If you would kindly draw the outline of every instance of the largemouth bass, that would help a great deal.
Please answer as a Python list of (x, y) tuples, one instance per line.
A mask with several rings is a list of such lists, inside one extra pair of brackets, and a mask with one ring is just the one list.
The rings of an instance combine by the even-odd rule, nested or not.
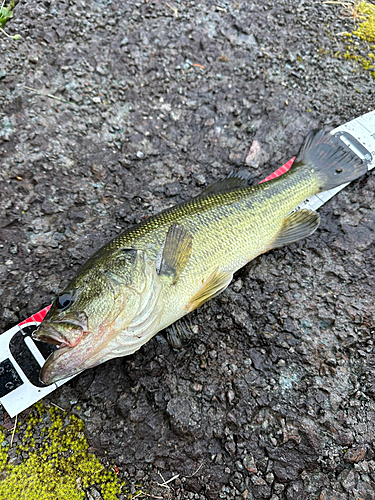
[(149, 218), (124, 232), (105, 245), (90, 258), (67, 287), (58, 295), (40, 327), (34, 334), (35, 339), (57, 344), (58, 348), (47, 360), (41, 371), (41, 380), (48, 384), (78, 373), (113, 358), (133, 353), (157, 333), (225, 289), (233, 278), (233, 273), (260, 254), (311, 235), (319, 225), (319, 216), (316, 212), (305, 209), (292, 212), (307, 197), (355, 179), (367, 172), (367, 166), (353, 153), (344, 150), (338, 139), (323, 131), (314, 131), (307, 136), (291, 169), (279, 178), (250, 187), (247, 173), (232, 174), (207, 189), (199, 196)]

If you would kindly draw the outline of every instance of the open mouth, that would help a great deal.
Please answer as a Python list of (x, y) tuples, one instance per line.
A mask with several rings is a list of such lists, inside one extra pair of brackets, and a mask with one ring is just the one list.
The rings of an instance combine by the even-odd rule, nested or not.
[(80, 343), (84, 334), (82, 327), (78, 333), (76, 329), (74, 336), (69, 335), (69, 338), (61, 332), (60, 332), (51, 325), (45, 326), (41, 326), (40, 329), (36, 330), (35, 335), (32, 337), (37, 340), (55, 345), (59, 348), (66, 347), (74, 347)]
[[(66, 340), (62, 338), (60, 333), (51, 326), (49, 326), (47, 330), (47, 328), (42, 328), (39, 330), (37, 330), (34, 338), (37, 340), (55, 345), (59, 348), (62, 347), (70, 345), (66, 342)], [(38, 333), (40, 332), (38, 331), (42, 332), (44, 333)]]
[(33, 338), (37, 340), (55, 345), (60, 349), (63, 347), (74, 347), (79, 344), (87, 331), (87, 318), (84, 313), (80, 313), (78, 317), (67, 315), (57, 320), (49, 322), (45, 320), (33, 334)]

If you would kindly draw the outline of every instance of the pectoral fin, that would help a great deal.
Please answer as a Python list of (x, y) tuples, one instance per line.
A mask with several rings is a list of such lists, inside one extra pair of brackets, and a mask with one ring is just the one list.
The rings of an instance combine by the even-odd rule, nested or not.
[(183, 270), (186, 266), (191, 254), (192, 248), (192, 235), (185, 229), (183, 225), (173, 224), (169, 229), (166, 236), (161, 256), (160, 263), (157, 263), (157, 271), (160, 276), (167, 276), (173, 278), (173, 284), (175, 284)]
[(268, 250), (286, 245), (295, 242), (312, 234), (317, 228), (319, 226), (320, 218), (318, 213), (314, 211), (306, 209), (301, 209), (287, 216), (283, 221), (282, 226), (274, 241), (273, 241)]
[(233, 277), (233, 273), (220, 271), (217, 269), (211, 273), (211, 274), (208, 278), (202, 285), (199, 291), (191, 298), (186, 307), (190, 311), (194, 310), (208, 300), (219, 294), (221, 292), (228, 286)]

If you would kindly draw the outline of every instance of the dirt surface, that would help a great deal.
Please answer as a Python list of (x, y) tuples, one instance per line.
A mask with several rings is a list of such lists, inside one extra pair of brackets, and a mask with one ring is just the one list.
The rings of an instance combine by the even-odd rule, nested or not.
[[(340, 8), (317, 1), (170, 1), (37, 1), (21, 1), (6, 28), (9, 33), (23, 35), (19, 42), (0, 37), (0, 197), (0, 332), (47, 305), (93, 251), (130, 224), (164, 208), (188, 198), (233, 169), (247, 165), (259, 181), (296, 153), (303, 137), (317, 125), (332, 128), (374, 108), (374, 81), (350, 62), (336, 59), (333, 54), (342, 47), (339, 34), (354, 25), (340, 13)], [(55, 403), (83, 418), (91, 448), (116, 464), (130, 491), (140, 490), (162, 498), (309, 500), (375, 499), (375, 396), (374, 313), (375, 175), (369, 175), (350, 185), (321, 209), (322, 227), (309, 239), (261, 256), (236, 274), (234, 281), (222, 295), (203, 306), (192, 319), (199, 332), (181, 351), (171, 349), (162, 333), (132, 356), (112, 361), (82, 374), (50, 396)], [(25, 85), (68, 101), (62, 102), (24, 89)]]

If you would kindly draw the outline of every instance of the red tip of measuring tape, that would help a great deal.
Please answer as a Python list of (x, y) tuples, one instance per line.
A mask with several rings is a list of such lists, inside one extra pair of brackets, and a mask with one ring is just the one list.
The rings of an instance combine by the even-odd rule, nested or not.
[(282, 175), (288, 171), (291, 167), (294, 161), (295, 157), (294, 157), (286, 163), (284, 165), (268, 176), (263, 180), (258, 183), (261, 183), (266, 182), (276, 178)]
[(20, 323), (19, 322), (19, 326), (22, 326), (28, 323), (41, 323), (49, 310), (51, 306), (52, 305), (50, 305), (39, 311), (25, 320)]

